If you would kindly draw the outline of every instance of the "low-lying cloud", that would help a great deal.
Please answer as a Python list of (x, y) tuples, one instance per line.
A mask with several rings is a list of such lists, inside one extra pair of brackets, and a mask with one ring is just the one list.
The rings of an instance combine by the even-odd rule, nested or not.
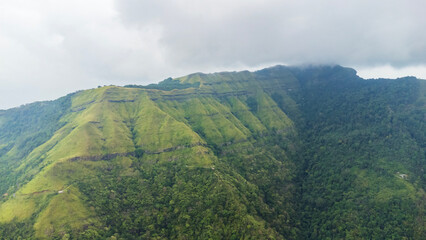
[(6, 108), (33, 101), (55, 98), (72, 91), (108, 84), (145, 84), (159, 81), (170, 76), (178, 76), (197, 71), (205, 72), (251, 68), (279, 63), (288, 64), (316, 63), (325, 64), (339, 64), (358, 68), (366, 76), (378, 69), (383, 72), (387, 66), (395, 76), (399, 73), (398, 69), (414, 69), (413, 75), (424, 78), (426, 61), (426, 16), (423, 11), (426, 7), (426, 2), (419, 0), (409, 1), (397, 0), (377, 1), (355, 0), (348, 1), (328, 0), (317, 1), (239, 0), (232, 1), (218, 0), (195, 1), (191, 0), (93, 0), (89, 1), (77, 0), (52, 1), (48, 0), (32, 1), (0, 1), (0, 108)]

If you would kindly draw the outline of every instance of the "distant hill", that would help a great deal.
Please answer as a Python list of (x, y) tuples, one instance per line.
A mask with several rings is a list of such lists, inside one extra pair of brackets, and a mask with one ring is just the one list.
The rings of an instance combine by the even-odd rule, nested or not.
[(355, 70), (339, 66), (297, 67), (276, 66), (254, 72), (228, 72), (209, 74), (198, 73), (145, 86), (129, 85), (124, 87), (110, 86), (73, 93), (54, 101), (34, 103), (0, 112), (0, 239), (148, 239), (426, 239), (426, 172), (426, 81), (413, 78), (364, 80), (357, 76)]

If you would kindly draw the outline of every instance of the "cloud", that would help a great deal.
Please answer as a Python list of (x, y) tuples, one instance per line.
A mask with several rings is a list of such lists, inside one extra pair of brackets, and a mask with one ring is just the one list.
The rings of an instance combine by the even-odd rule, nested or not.
[(398, 68), (393, 67), (389, 65), (381, 65), (383, 66), (367, 67), (361, 67), (357, 69), (357, 74), (362, 77), (366, 79), (373, 78), (396, 78), (409, 76), (413, 76), (426, 80), (426, 67), (421, 65), (416, 66), (416, 65)]
[(290, 64), (312, 63), (337, 64), (359, 68), (365, 76), (389, 69), (392, 76), (397, 76), (409, 69), (416, 71), (412, 74), (425, 79), (426, 59), (426, 15), (422, 12), (426, 7), (426, 2), (419, 0), (408, 1), (398, 0), (377, 1), (355, 0), (346, 1), (330, 0), (315, 1), (243, 0), (226, 1), (222, 0), (158, 0), (154, 1), (140, 0), (64, 0), (60, 1), (44, 0), (35, 1), (25, 0), (6, 1), (0, 0), (0, 109), (38, 100), (56, 98), (72, 91), (107, 84), (145, 84), (158, 81), (170, 76), (178, 76), (200, 71), (207, 72), (223, 70), (237, 70), (279, 63)]
[(56, 98), (77, 90), (107, 84), (122, 84), (131, 82), (146, 83), (161, 80), (161, 52), (157, 46), (159, 41), (158, 31), (150, 26), (138, 29), (128, 28), (117, 17), (117, 13), (114, 7), (113, 1), (97, 0), (89, 1), (78, 0), (68, 1), (25, 1), (0, 1), (0, 109), (38, 100), (42, 100)]
[[(185, 65), (202, 64), (221, 64), (225, 66), (238, 62), (251, 65), (267, 61), (284, 61), (290, 63), (319, 62), (355, 65), (388, 64), (402, 66), (426, 62), (425, 46), (426, 32), (422, 30), (426, 25), (426, 15), (421, 11), (426, 5), (425, 1), (368, 1), (364, 0), (350, 1), (327, 0), (321, 1), (277, 1), (273, 0), (257, 1), (238, 0), (234, 1), (192, 1), (188, 0), (172, 1), (155, 1), (155, 5), (148, 1), (120, 0), (116, 2), (118, 11), (124, 22), (140, 26), (155, 23), (162, 27), (163, 33), (161, 40), (173, 62)], [(155, 11), (145, 15), (145, 10), (153, 8)]]

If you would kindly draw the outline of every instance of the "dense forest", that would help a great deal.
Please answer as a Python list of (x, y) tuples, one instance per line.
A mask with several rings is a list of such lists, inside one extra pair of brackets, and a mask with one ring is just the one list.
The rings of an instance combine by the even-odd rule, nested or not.
[(355, 70), (339, 66), (301, 67), (278, 66), (253, 72), (198, 73), (145, 86), (129, 85), (123, 87), (109, 86), (74, 93), (54, 101), (34, 103), (0, 112), (0, 239), (426, 239), (426, 172), (426, 81), (410, 77), (395, 79), (363, 79), (357, 76)]

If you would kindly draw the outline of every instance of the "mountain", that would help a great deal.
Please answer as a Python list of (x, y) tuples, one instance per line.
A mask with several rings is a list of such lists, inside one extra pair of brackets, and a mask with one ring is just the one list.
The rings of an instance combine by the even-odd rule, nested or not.
[(336, 66), (296, 67), (276, 66), (254, 72), (229, 72), (209, 74), (198, 73), (145, 86), (130, 85), (122, 87), (110, 86), (73, 93), (54, 101), (34, 103), (0, 112), (0, 238), (14, 239), (184, 239), (426, 239), (426, 203), (424, 166), (426, 162), (426, 82), (412, 77), (397, 79), (361, 79), (353, 69)]

